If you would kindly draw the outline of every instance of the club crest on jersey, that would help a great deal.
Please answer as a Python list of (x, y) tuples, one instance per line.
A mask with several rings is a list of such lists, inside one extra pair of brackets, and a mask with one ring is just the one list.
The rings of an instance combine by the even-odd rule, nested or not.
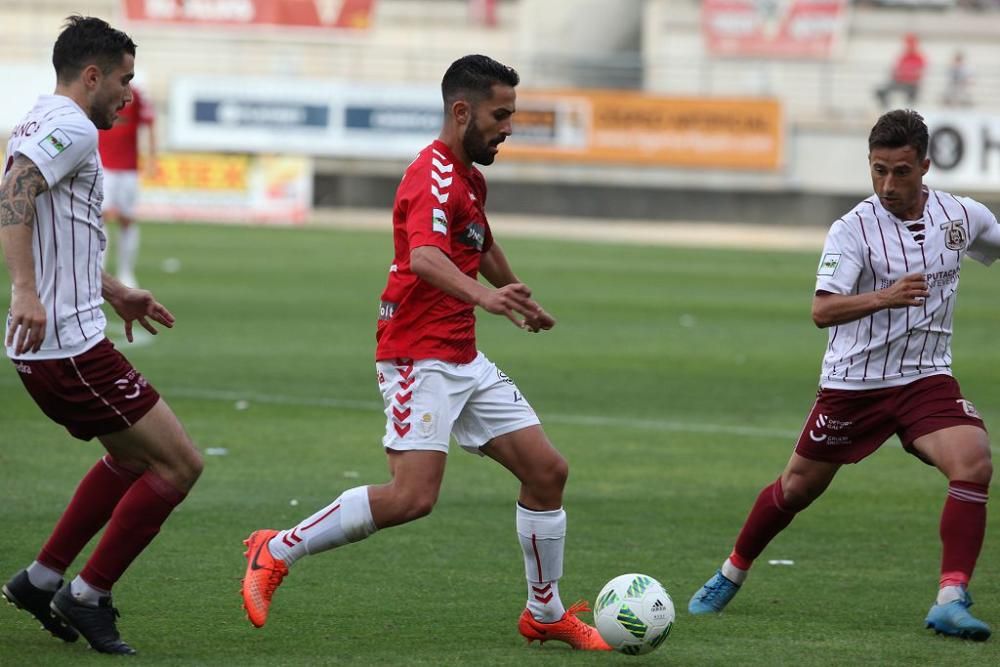
[(432, 211), (432, 231), (440, 234), (447, 235), (448, 231), (448, 221), (445, 213), (443, 209), (434, 208)]
[(825, 253), (820, 261), (816, 276), (833, 276), (841, 261), (842, 253)]
[(950, 220), (938, 226), (945, 232), (945, 245), (948, 250), (959, 251), (965, 249), (968, 239), (967, 233), (963, 225), (963, 220), (960, 219), (956, 220)]
[(55, 129), (40, 141), (38, 145), (42, 148), (49, 157), (54, 158), (62, 152), (72, 144), (70, 137), (63, 131), (59, 129)]

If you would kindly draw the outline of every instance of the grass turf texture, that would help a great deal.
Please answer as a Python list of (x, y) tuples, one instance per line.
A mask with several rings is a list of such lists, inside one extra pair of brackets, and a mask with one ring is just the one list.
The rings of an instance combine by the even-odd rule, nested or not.
[[(936, 589), (939, 557), (938, 520), (947, 485), (937, 472), (904, 454), (894, 441), (861, 465), (845, 468), (824, 497), (770, 545), (744, 588), (721, 618), (688, 616), (686, 601), (723, 560), (758, 490), (778, 476), (812, 401), (826, 335), (810, 324), (809, 311), (817, 254), (603, 246), (560, 241), (501, 239), (514, 267), (560, 324), (542, 336), (519, 332), (504, 319), (480, 313), (480, 347), (518, 382), (572, 468), (565, 501), (570, 520), (562, 592), (564, 602), (593, 597), (607, 580), (626, 571), (646, 572), (664, 582), (679, 611), (672, 637), (646, 663), (683, 665), (992, 665), (1000, 663), (999, 643), (974, 644), (936, 637), (921, 626)], [(227, 448), (226, 456), (208, 456), (200, 484), (114, 591), (123, 634), (149, 665), (503, 665), (632, 664), (633, 657), (575, 653), (559, 643), (526, 647), (515, 628), (525, 597), (522, 560), (514, 531), (515, 479), (495, 464), (453, 449), (439, 503), (430, 517), (297, 564), (276, 597), (268, 625), (258, 632), (244, 619), (237, 590), (244, 566), (241, 540), (256, 527), (288, 527), (352, 486), (388, 479), (380, 441), (383, 423), (372, 358), (377, 304), (391, 257), (388, 233), (146, 224), (138, 277), (177, 315), (177, 326), (145, 347), (121, 348), (167, 398), (201, 448)], [(76, 442), (37, 411), (8, 363), (0, 372), (3, 548), (0, 552), (0, 575), (4, 580), (34, 557), (80, 478), (100, 453), (98, 445)], [(967, 263), (956, 318), (955, 371), (989, 424), (1000, 424), (997, 276)], [(50, 638), (24, 613), (0, 609), (0, 664), (100, 664), (108, 658)], [(977, 615), (1000, 630), (1000, 538), (995, 510), (972, 589)], [(168, 257), (181, 260), (179, 273), (160, 269)], [(768, 566), (767, 559), (793, 559), (795, 566)], [(113, 319), (108, 331), (121, 341), (121, 323)]]

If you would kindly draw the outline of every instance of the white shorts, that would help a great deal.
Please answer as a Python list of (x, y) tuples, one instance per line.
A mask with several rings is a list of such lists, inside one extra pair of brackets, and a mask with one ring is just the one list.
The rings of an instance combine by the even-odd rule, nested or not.
[(105, 170), (104, 175), (104, 198), (102, 208), (105, 212), (113, 211), (122, 216), (134, 220), (138, 191), (138, 171), (126, 170)]
[(424, 450), (448, 452), (450, 435), (468, 452), (482, 454), (480, 448), (496, 437), (540, 423), (538, 417), (512, 380), (496, 367), (483, 353), (479, 352), (474, 360), (466, 365), (431, 359), (382, 361), (376, 363), (379, 386), (383, 396), (387, 421), (383, 444), (385, 448), (397, 450)]

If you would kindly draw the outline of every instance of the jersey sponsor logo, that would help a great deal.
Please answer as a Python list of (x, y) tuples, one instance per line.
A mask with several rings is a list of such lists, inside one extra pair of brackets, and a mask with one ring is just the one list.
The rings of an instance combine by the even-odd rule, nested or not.
[(38, 145), (42, 148), (49, 157), (55, 158), (73, 143), (70, 138), (63, 130), (57, 128), (50, 133), (40, 141)]
[(485, 241), (485, 226), (481, 223), (470, 223), (465, 232), (460, 239), (463, 244), (476, 249), (481, 252)]
[(833, 276), (835, 273), (841, 261), (842, 253), (825, 253), (820, 261), (816, 276)]
[(448, 232), (448, 223), (446, 214), (444, 210), (436, 208), (432, 209), (432, 231), (446, 236)]
[(379, 320), (386, 321), (392, 319), (398, 306), (398, 303), (384, 301), (380, 301), (379, 310)]
[(963, 224), (964, 220), (959, 219), (955, 220), (950, 220), (938, 226), (945, 232), (945, 245), (949, 250), (958, 251), (965, 249), (968, 240), (968, 236)]

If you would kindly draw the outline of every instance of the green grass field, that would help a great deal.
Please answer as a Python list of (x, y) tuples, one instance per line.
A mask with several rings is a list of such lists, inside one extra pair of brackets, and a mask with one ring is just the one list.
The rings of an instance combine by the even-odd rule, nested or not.
[[(687, 615), (687, 600), (724, 559), (753, 499), (781, 470), (813, 399), (825, 337), (808, 318), (817, 254), (698, 250), (501, 239), (513, 266), (560, 323), (543, 336), (519, 332), (505, 320), (480, 313), (480, 347), (518, 382), (572, 468), (565, 501), (569, 519), (563, 600), (590, 599), (614, 575), (637, 570), (661, 579), (679, 609), (674, 631), (661, 650), (645, 657), (577, 653), (560, 644), (526, 647), (515, 629), (525, 598), (522, 558), (514, 531), (515, 480), (495, 463), (454, 450), (438, 506), (430, 517), (297, 564), (276, 597), (267, 627), (255, 631), (244, 618), (237, 590), (244, 566), (242, 540), (253, 528), (290, 526), (353, 485), (386, 481), (381, 404), (373, 373), (374, 324), (391, 252), (388, 233), (145, 224), (139, 278), (177, 315), (177, 326), (148, 345), (122, 348), (171, 404), (202, 449), (225, 448), (226, 456), (208, 456), (200, 484), (115, 589), (122, 633), (147, 665), (561, 665), (565, 664), (780, 665), (1000, 665), (997, 639), (977, 645), (933, 636), (921, 624), (936, 589), (939, 556), (938, 519), (947, 484), (937, 472), (903, 453), (895, 439), (862, 465), (844, 469), (828, 493), (770, 546), (725, 615), (708, 618)], [(0, 367), (0, 522), (3, 526), (0, 577), (5, 579), (34, 558), (79, 479), (100, 454), (97, 443), (79, 443), (40, 415), (9, 364)], [(970, 263), (956, 314), (955, 369), (966, 394), (994, 427), (1000, 423), (998, 276)], [(99, 665), (110, 658), (48, 637), (23, 612), (0, 608), (0, 664)], [(995, 511), (973, 585), (977, 615), (1000, 628), (1000, 525)], [(166, 259), (180, 260), (179, 272), (162, 271)], [(793, 559), (793, 566), (769, 566), (768, 559)], [(113, 320), (109, 331), (120, 341), (120, 323)]]

